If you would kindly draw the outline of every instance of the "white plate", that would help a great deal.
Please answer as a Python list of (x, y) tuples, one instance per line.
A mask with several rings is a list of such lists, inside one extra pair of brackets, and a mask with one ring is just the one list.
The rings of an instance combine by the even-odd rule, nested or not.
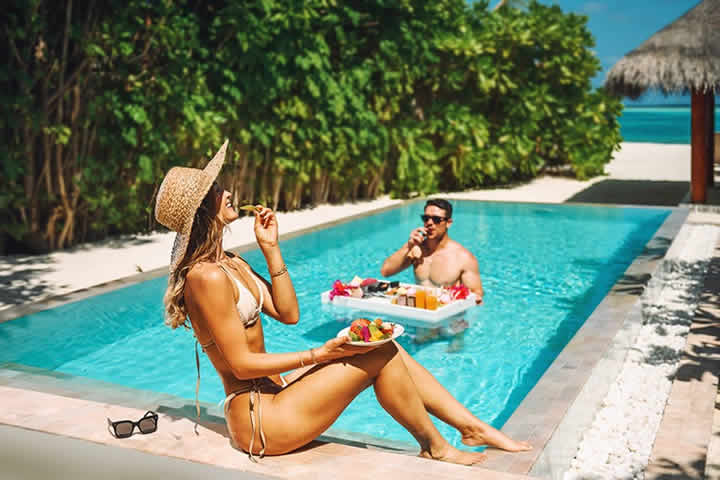
[[(372, 342), (356, 341), (348, 341), (347, 344), (357, 346), (376, 346), (381, 345), (390, 341), (398, 337), (404, 333), (404, 328), (401, 324), (393, 323), (393, 333), (391, 337), (385, 339)], [(348, 336), (348, 334), (350, 327), (346, 327), (339, 332), (336, 337)]]

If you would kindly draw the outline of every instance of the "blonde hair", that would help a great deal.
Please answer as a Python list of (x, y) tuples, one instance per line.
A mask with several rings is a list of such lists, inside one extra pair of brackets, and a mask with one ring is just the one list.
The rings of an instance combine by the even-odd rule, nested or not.
[(221, 251), (218, 247), (221, 243), (224, 225), (219, 222), (216, 217), (220, 207), (219, 197), (223, 191), (215, 182), (195, 213), (187, 249), (183, 258), (169, 277), (168, 284), (164, 297), (165, 313), (165, 324), (174, 329), (182, 326), (189, 329), (188, 316), (184, 295), (184, 291), (187, 275), (193, 266), (201, 262), (215, 262), (219, 260), (218, 256)]

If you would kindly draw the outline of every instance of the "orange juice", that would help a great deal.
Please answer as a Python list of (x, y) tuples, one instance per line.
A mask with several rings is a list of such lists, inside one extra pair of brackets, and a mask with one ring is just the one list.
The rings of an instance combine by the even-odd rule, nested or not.
[(423, 289), (418, 289), (416, 293), (415, 306), (418, 308), (426, 309), (426, 291)]
[(436, 310), (438, 306), (438, 299), (434, 292), (427, 292), (426, 297), (426, 308), (429, 310)]

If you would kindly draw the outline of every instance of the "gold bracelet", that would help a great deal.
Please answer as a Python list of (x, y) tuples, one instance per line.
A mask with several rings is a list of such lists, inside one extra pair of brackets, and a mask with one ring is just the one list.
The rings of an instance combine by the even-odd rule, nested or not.
[(271, 277), (278, 277), (288, 272), (287, 267), (286, 265), (282, 265), (284, 266), (278, 271), (270, 274)]
[(309, 351), (311, 356), (312, 362), (312, 364), (316, 364), (318, 363), (315, 356), (312, 347)]
[(304, 362), (302, 358), (302, 352), (298, 352), (298, 356), (300, 360), (300, 366), (301, 368), (305, 366)]

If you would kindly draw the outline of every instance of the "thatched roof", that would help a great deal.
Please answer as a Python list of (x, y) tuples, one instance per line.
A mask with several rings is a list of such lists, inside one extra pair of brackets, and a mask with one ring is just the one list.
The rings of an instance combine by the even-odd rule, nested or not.
[(659, 31), (616, 63), (608, 73), (604, 86), (613, 93), (636, 98), (648, 88), (656, 88), (667, 94), (685, 92), (694, 89), (705, 92), (711, 89), (720, 93), (720, 0), (705, 0), (676, 20)]

